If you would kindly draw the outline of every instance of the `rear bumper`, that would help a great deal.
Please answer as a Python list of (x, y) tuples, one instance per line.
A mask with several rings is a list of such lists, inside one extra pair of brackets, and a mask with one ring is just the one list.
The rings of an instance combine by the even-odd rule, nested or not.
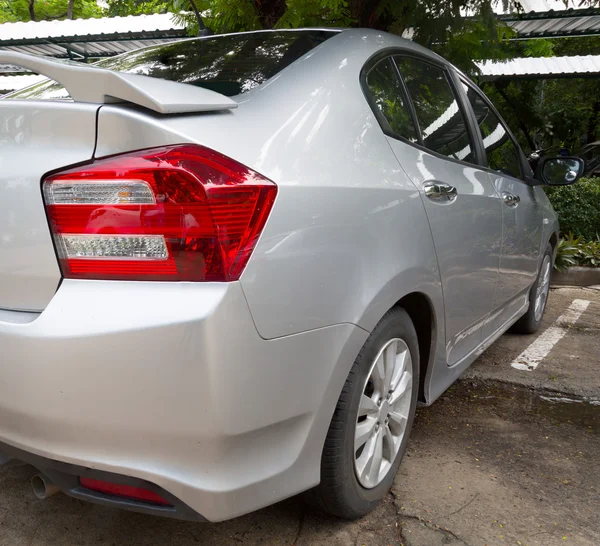
[[(34, 467), (38, 470), (64, 493), (82, 500), (107, 506), (153, 515), (193, 521), (206, 521), (204, 517), (188, 506), (176, 497), (154, 484), (138, 478), (96, 470), (63, 462), (53, 460), (19, 449), (7, 444), (0, 443), (0, 468), (4, 459), (8, 467), (12, 464), (27, 463)], [(126, 497), (107, 494), (86, 488), (81, 483), (81, 478), (91, 478), (105, 482), (135, 487), (156, 493), (165, 503), (159, 503), (133, 499)]]
[(138, 283), (65, 280), (46, 310), (29, 323), (19, 314), (3, 313), (0, 317), (0, 442), (47, 459), (148, 481), (165, 490), (208, 520), (217, 521), (234, 517), (296, 494), (318, 483), (321, 449), (333, 410), (352, 362), (368, 334), (356, 326), (343, 324), (267, 341), (258, 336), (239, 283)]

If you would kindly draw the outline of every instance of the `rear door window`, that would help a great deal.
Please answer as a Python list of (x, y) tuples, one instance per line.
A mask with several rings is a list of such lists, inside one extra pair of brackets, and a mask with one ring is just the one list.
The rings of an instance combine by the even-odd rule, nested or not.
[(504, 122), (495, 114), (487, 100), (483, 98), (477, 90), (463, 83), (464, 88), (475, 115), (481, 134), (489, 168), (516, 178), (521, 177), (520, 149), (512, 139)]
[[(338, 31), (311, 30), (299, 31), (262, 32), (217, 36), (209, 38), (184, 40), (165, 45), (153, 46), (100, 61), (95, 66), (126, 73), (145, 75), (189, 84), (209, 89), (227, 96), (242, 94), (260, 85), (334, 35)], [(68, 94), (61, 85), (51, 81), (46, 81), (9, 95), (10, 99), (69, 99)]]
[(473, 147), (464, 114), (458, 102), (445, 70), (423, 61), (409, 57), (396, 56), (394, 57), (415, 109), (423, 140), (423, 145), (432, 151), (453, 159), (475, 163)]
[(383, 123), (390, 132), (414, 142), (418, 142), (418, 134), (403, 95), (401, 84), (391, 58), (389, 57), (378, 62), (367, 74), (366, 82), (374, 104), (383, 119)]

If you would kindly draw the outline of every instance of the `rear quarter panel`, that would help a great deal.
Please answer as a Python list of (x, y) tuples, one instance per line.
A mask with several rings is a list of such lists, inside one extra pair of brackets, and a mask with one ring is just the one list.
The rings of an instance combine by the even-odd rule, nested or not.
[[(386, 311), (408, 292), (423, 292), (431, 301), (436, 318), (444, 317), (439, 275), (431, 234), (418, 191), (399, 165), (362, 92), (358, 75), (366, 60), (391, 38), (373, 31), (347, 31), (329, 40), (261, 86), (239, 97), (239, 108), (225, 113), (164, 117), (115, 106), (105, 106), (100, 109), (97, 156), (139, 148), (190, 141), (206, 145), (230, 156), (275, 181), (279, 188), (276, 203), (253, 255), (240, 280), (259, 334), (269, 339), (341, 323), (352, 323), (371, 331)], [(437, 332), (443, 344), (443, 321), (439, 320)]]

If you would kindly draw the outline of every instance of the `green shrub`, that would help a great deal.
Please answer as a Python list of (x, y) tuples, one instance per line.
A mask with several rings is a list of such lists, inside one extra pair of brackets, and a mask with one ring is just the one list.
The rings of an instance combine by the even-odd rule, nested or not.
[(596, 267), (600, 267), (600, 236), (595, 241), (591, 241), (583, 243), (582, 247), (580, 252), (582, 257), (581, 260), (581, 264), (587, 266)]
[(573, 185), (554, 187), (545, 186), (544, 188), (559, 218), (561, 233), (571, 233), (576, 237), (580, 236), (588, 240), (595, 240), (600, 231), (600, 178), (583, 178)]
[(600, 235), (591, 241), (585, 241), (582, 236), (576, 237), (572, 234), (569, 235), (559, 240), (556, 251), (556, 258), (554, 267), (558, 270), (563, 271), (573, 266), (577, 266), (600, 267)]
[(571, 234), (568, 237), (559, 239), (556, 251), (556, 255), (554, 267), (560, 271), (564, 271), (570, 267), (578, 265), (579, 246), (581, 243), (581, 238), (574, 238)]

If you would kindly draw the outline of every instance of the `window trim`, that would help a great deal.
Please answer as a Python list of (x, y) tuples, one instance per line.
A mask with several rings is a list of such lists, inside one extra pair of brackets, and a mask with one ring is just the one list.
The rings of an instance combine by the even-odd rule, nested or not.
[[(363, 93), (382, 130), (386, 135), (410, 145), (415, 145), (416, 143), (394, 131), (385, 116), (378, 107), (370, 90), (367, 79), (370, 72), (380, 63), (388, 59), (389, 60), (397, 79), (398, 77), (398, 70), (393, 59), (390, 55), (377, 55), (370, 58), (365, 64), (361, 70), (360, 77), (360, 82)], [(417, 139), (421, 140), (420, 130), (411, 110), (412, 104), (410, 100), (411, 107), (408, 107), (409, 102), (407, 97), (401, 80), (398, 81), (401, 90), (402, 98), (408, 108), (416, 133)]]
[(461, 84), (458, 70), (453, 67), (449, 69), (450, 76), (454, 90), (465, 114), (467, 126), (470, 133), (472, 142), (474, 147), (474, 156), (476, 157), (477, 165), (480, 168), (487, 166), (487, 161), (483, 141), (474, 111), (469, 102), (468, 97)]
[[(461, 89), (457, 84), (455, 77), (455, 70), (453, 66), (448, 63), (433, 62), (425, 56), (417, 55), (396, 55), (393, 59), (394, 64), (396, 64), (400, 76), (416, 115), (416, 109), (413, 102), (400, 70), (395, 60), (395, 57), (403, 57), (412, 58), (424, 64), (428, 64), (445, 73), (446, 80), (453, 94), (458, 106), (459, 112), (462, 113), (466, 131), (469, 139), (475, 163), (473, 163), (461, 160), (457, 160), (468, 165), (472, 165), (479, 166), (481, 162), (481, 148), (479, 144), (479, 135), (478, 128), (474, 128), (472, 124), (474, 117), (472, 110)], [(445, 157), (449, 159), (456, 159), (434, 151), (423, 145), (426, 149), (441, 157)], [(423, 143), (425, 142), (421, 133), (421, 139)]]
[[(454, 75), (455, 69), (445, 60), (436, 58), (433, 53), (416, 52), (408, 48), (396, 46), (384, 48), (373, 55), (366, 61), (361, 70), (359, 79), (361, 88), (364, 96), (385, 135), (409, 145), (440, 159), (471, 168), (481, 169), (481, 149), (483, 145), (478, 143), (479, 133), (478, 126), (474, 129), (471, 123), (473, 114), (469, 114), (470, 106), (465, 112), (465, 104), (466, 98), (462, 89), (457, 90)], [(424, 146), (422, 142), (422, 136), (418, 120), (417, 125), (420, 142), (413, 142), (387, 128), (389, 124), (374, 102), (366, 80), (369, 71), (380, 61), (387, 57), (391, 57), (392, 63), (396, 66), (397, 74), (400, 72), (393, 57), (397, 55), (411, 58), (430, 64), (446, 73), (448, 81), (466, 121), (468, 131), (476, 162), (472, 163), (441, 154)], [(401, 87), (403, 91), (403, 98), (414, 108), (411, 97), (405, 95), (406, 87), (402, 77), (400, 77)]]
[(423, 136), (420, 125), (415, 106), (407, 87), (404, 79), (395, 59), (397, 55), (392, 55), (387, 58), (389, 58), (401, 87), (403, 98), (407, 106), (413, 122), (413, 125), (416, 131), (418, 143), (425, 148)]
[[(474, 121), (478, 135), (481, 141), (483, 150), (483, 157), (482, 168), (488, 172), (497, 176), (501, 174), (506, 177), (522, 183), (527, 184), (526, 179), (528, 175), (528, 164), (524, 153), (522, 149), (508, 125), (491, 101), (479, 87), (462, 74), (457, 74), (459, 82), (465, 85), (474, 91), (484, 102), (498, 119), (515, 147), (516, 147), (520, 166), (520, 176), (516, 177), (507, 173), (490, 168), (487, 158), (487, 153), (483, 144), (483, 140), (474, 112), (473, 113)], [(466, 93), (462, 90), (465, 95), (465, 99), (468, 103), (468, 99)]]

